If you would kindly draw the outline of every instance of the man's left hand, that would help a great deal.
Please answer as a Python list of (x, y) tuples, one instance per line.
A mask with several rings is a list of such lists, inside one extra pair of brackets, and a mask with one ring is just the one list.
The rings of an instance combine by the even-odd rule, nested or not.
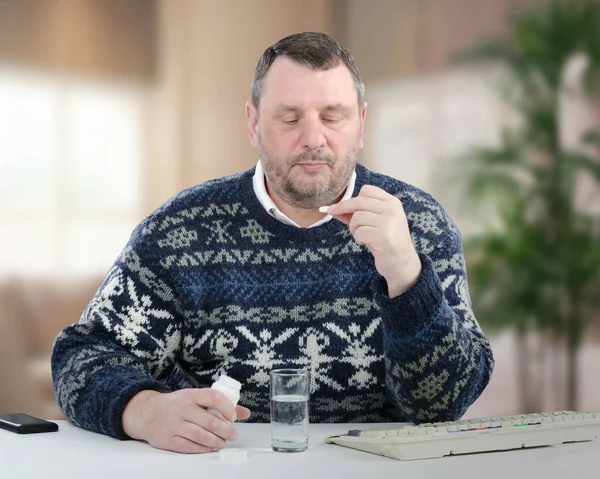
[(348, 225), (351, 233), (358, 244), (365, 245), (374, 256), (376, 269), (387, 281), (389, 297), (398, 296), (410, 288), (416, 281), (421, 271), (421, 262), (412, 242), (405, 212), (399, 199), (377, 187), (365, 184), (361, 189), (359, 195), (329, 207), (327, 213)]

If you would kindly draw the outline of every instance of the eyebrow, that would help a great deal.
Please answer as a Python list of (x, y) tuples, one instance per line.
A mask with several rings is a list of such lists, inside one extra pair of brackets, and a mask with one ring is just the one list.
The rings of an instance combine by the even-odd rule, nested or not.
[(332, 104), (328, 105), (325, 107), (325, 111), (337, 111), (346, 112), (348, 111), (352, 108), (348, 106), (341, 103), (335, 103), (337, 104)]
[(277, 115), (281, 115), (292, 112), (298, 112), (302, 110), (298, 107), (297, 106), (285, 105), (280, 105), (275, 109), (274, 113), (277, 117)]
[[(274, 113), (276, 116), (281, 115), (288, 113), (297, 113), (302, 111), (301, 107), (290, 105), (281, 105), (276, 108)], [(323, 111), (331, 112), (332, 111), (339, 111), (343, 113), (348, 112), (351, 108), (341, 103), (336, 103), (334, 104), (330, 104), (324, 107)]]

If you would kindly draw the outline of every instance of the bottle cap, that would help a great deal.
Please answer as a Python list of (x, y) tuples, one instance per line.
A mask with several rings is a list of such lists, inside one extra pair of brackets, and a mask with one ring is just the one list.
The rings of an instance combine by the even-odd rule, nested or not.
[(225, 375), (221, 375), (216, 383), (221, 383), (225, 385), (234, 389), (240, 390), (242, 385), (241, 383), (234, 379), (230, 377)]

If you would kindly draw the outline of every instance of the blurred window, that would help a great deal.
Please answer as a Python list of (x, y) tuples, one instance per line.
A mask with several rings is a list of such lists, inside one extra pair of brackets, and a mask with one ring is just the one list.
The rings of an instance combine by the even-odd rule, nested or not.
[(505, 121), (492, 80), (495, 70), (458, 70), (443, 74), (384, 85), (380, 88), (372, 88), (371, 95), (375, 95), (382, 100), (376, 106), (377, 135), (375, 139), (379, 151), (377, 167), (388, 174), (401, 178), (417, 186), (430, 190), (437, 188), (434, 181), (442, 166), (476, 146), (492, 146), (498, 144), (501, 126)]
[(375, 125), (373, 139), (376, 150), (375, 169), (426, 190), (440, 200), (460, 226), (464, 234), (476, 232), (479, 226), (468, 213), (462, 213), (458, 203), (462, 197), (451, 190), (454, 185), (450, 184), (450, 172), (456, 172), (457, 159), (465, 155), (474, 147), (497, 146), (500, 140), (501, 127), (513, 121), (502, 108), (497, 92), (494, 88), (496, 69), (458, 70), (449, 72), (372, 87), (369, 91), (369, 105), (375, 112), (371, 117), (371, 122)]
[(141, 181), (143, 150), (145, 142), (145, 91), (139, 87), (69, 77), (59, 74), (32, 72), (0, 68), (0, 277), (9, 274), (71, 276), (105, 273), (120, 252), (138, 221), (142, 196)]

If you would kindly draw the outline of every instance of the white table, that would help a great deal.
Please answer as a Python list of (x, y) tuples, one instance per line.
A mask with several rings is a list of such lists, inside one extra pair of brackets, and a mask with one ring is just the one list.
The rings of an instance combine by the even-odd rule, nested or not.
[(596, 479), (600, 477), (600, 445), (597, 441), (540, 448), (478, 454), (405, 462), (325, 443), (323, 439), (328, 435), (344, 432), (361, 425), (349, 425), (314, 424), (310, 426), (309, 450), (301, 453), (277, 453), (269, 449), (270, 429), (268, 424), (236, 424), (240, 436), (230, 447), (247, 448), (248, 456), (245, 462), (237, 463), (220, 461), (217, 453), (198, 455), (185, 455), (155, 449), (145, 443), (134, 441), (121, 441), (80, 429), (65, 421), (58, 421), (60, 432), (28, 435), (22, 435), (0, 430), (0, 479), (27, 478), (66, 478), (189, 479), (236, 479), (297, 478), (310, 479), (333, 478), (353, 479), (422, 478), (498, 479), (541, 478)]

